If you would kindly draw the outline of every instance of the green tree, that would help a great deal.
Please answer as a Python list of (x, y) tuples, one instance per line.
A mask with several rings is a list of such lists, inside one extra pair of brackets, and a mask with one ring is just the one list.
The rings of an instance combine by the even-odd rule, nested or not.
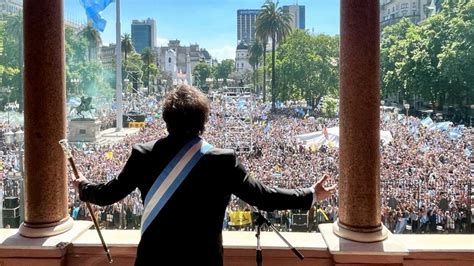
[(439, 14), (445, 18), (444, 31), (448, 34), (442, 46), (441, 50), (437, 55), (438, 61), (438, 68), (440, 77), (443, 81), (447, 97), (446, 101), (463, 105), (467, 105), (471, 104), (474, 97), (474, 54), (472, 51), (474, 48), (474, 1), (450, 1), (445, 4), (445, 14)]
[(276, 68), (279, 78), (278, 82), (280, 90), (278, 96), (279, 100), (299, 100), (304, 99), (314, 108), (324, 96), (328, 95), (337, 96), (338, 86), (339, 38), (336, 36), (331, 36), (322, 34), (313, 36), (302, 30), (294, 30), (280, 45), (277, 51)]
[(420, 25), (414, 25), (405, 18), (396, 24), (384, 29), (381, 42), (381, 61), (382, 91), (383, 95), (398, 94), (403, 100), (411, 100), (421, 96), (423, 100), (430, 102), (433, 108), (442, 110), (446, 102), (462, 105), (470, 104), (473, 93), (474, 74), (472, 70), (474, 66), (474, 56), (471, 51), (474, 46), (474, 2), (467, 0), (454, 0), (444, 2), (442, 11), (426, 20)]
[(141, 85), (142, 84), (144, 63), (140, 54), (133, 52), (129, 55), (127, 64), (125, 67), (126, 78), (130, 81), (134, 90), (137, 91)]
[(272, 81), (271, 85), (272, 97), (272, 109), (276, 108), (275, 107), (276, 93), (276, 88), (275, 51), (277, 43), (284, 39), (291, 31), (291, 15), (287, 12), (282, 9), (282, 7), (278, 7), (278, 2), (274, 2), (271, 0), (267, 0), (263, 6), (257, 18), (257, 32), (261, 31), (262, 32), (261, 36), (267, 36), (271, 38), (272, 44)]
[(248, 49), (249, 58), (249, 62), (252, 66), (253, 70), (253, 75), (254, 87), (258, 92), (258, 69), (263, 53), (263, 46), (259, 39), (255, 38), (251, 43)]
[(128, 33), (125, 33), (122, 37), (121, 43), (121, 47), (122, 51), (124, 54), (124, 65), (128, 64), (127, 63), (127, 55), (135, 51), (131, 37), (132, 36)]
[(266, 100), (266, 82), (267, 74), (266, 59), (268, 40), (271, 34), (270, 29), (264, 24), (262, 20), (259, 20), (257, 17), (256, 24), (256, 39), (261, 43), (262, 47), (262, 52), (263, 60), (262, 58), (263, 66), (263, 91), (262, 89), (263, 95), (263, 101), (265, 104)]
[(79, 89), (84, 95), (95, 96), (104, 96), (109, 98), (113, 97), (114, 91), (107, 79), (111, 73), (107, 73), (100, 62), (86, 62), (82, 64), (78, 70), (80, 78), (80, 82), (78, 85)]
[(227, 85), (227, 80), (229, 76), (235, 69), (235, 61), (231, 59), (225, 59), (215, 67), (214, 72), (214, 76), (216, 80), (219, 79), (223, 79), (224, 86), (225, 85)]
[(399, 68), (399, 77), (404, 83), (404, 90), (406, 90), (407, 100), (413, 99), (413, 96), (420, 95), (431, 103), (434, 109), (438, 105), (437, 102), (440, 98), (443, 89), (441, 84), (442, 80), (437, 69), (438, 61), (437, 55), (441, 49), (442, 41), (445, 38), (443, 33), (442, 24), (438, 15), (422, 26), (411, 27), (407, 33), (407, 39), (403, 42), (405, 45), (406, 55), (401, 62)]
[(81, 81), (81, 76), (79, 70), (83, 64), (87, 63), (87, 44), (85, 40), (82, 36), (76, 34), (72, 28), (66, 26), (65, 31), (65, 46), (66, 68), (65, 66), (66, 74), (66, 87), (68, 94), (73, 92), (78, 93), (78, 83), (72, 82), (73, 79), (79, 82)]
[(404, 96), (409, 94), (407, 90), (405, 81), (400, 78), (400, 73), (401, 69), (405, 64), (404, 60), (407, 56), (407, 42), (406, 40), (408, 31), (416, 26), (408, 19), (404, 18), (395, 24), (384, 28), (381, 40), (381, 70), (382, 92), (383, 97), (387, 97), (389, 95), (401, 92), (401, 95)]
[(211, 68), (208, 64), (204, 63), (199, 63), (194, 67), (193, 74), (194, 78), (195, 76), (195, 81), (197, 85), (201, 88), (206, 86), (206, 79), (210, 77), (211, 75)]
[[(4, 88), (10, 86), (19, 73), (19, 69), (17, 67), (5, 66), (4, 63), (4, 59), (5, 47), (4, 43), (5, 29), (6, 21), (0, 21), (0, 36), (2, 36), (0, 39), (0, 60), (1, 58), (0, 67), (0, 82), (1, 80), (0, 86)], [(10, 101), (10, 95), (11, 91), (9, 89), (4, 95), (0, 95), (0, 109), (3, 109), (5, 104)]]
[(144, 65), (144, 73), (146, 73), (145, 78), (145, 88), (146, 86), (149, 90), (150, 88), (150, 65), (155, 63), (155, 55), (152, 49), (148, 47), (147, 47), (142, 51), (141, 55)]
[(148, 68), (150, 79), (151, 80), (156, 80), (159, 74), (159, 70), (156, 64), (155, 63), (151, 63), (153, 64), (150, 64)]
[(6, 16), (4, 28), (3, 41), (3, 49), (0, 63), (5, 67), (19, 70), (17, 71), (4, 72), (4, 74), (8, 73), (14, 75), (8, 77), (4, 80), (2, 80), (3, 85), (9, 86), (13, 87), (12, 96), (9, 100), (13, 101), (14, 100), (18, 102), (21, 110), (23, 109), (23, 37), (23, 21), (22, 12)]
[(91, 22), (88, 22), (87, 26), (83, 29), (81, 30), (80, 34), (87, 40), (88, 46), (88, 58), (89, 62), (91, 62), (92, 56), (92, 51), (94, 48), (97, 52), (97, 50), (102, 41), (101, 38), (100, 33), (93, 27)]
[(338, 104), (338, 99), (337, 99), (330, 97), (325, 97), (324, 99), (324, 103), (322, 107), (322, 112), (325, 116), (329, 117), (333, 117), (336, 116)]

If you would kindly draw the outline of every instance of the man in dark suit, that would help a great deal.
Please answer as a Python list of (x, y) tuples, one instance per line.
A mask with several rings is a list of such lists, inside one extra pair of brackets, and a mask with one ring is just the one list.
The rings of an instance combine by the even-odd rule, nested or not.
[[(317, 201), (328, 197), (336, 187), (325, 188), (323, 184), (328, 176), (322, 177), (313, 187), (298, 189), (283, 189), (267, 187), (249, 175), (232, 150), (213, 148), (203, 155), (142, 234), (137, 251), (136, 265), (223, 265), (222, 226), (226, 207), (232, 194), (263, 210), (271, 211), (277, 209), (308, 209)], [(134, 145), (131, 155), (120, 174), (109, 182), (102, 184), (93, 184), (83, 177), (75, 180), (74, 184), (79, 192), (81, 200), (100, 205), (109, 205), (122, 199), (138, 187), (144, 202), (157, 177), (181, 149), (192, 139), (198, 137), (202, 134), (209, 115), (210, 107), (207, 97), (196, 88), (186, 85), (180, 85), (168, 94), (164, 102), (163, 115), (169, 135), (156, 141)], [(174, 261), (169, 264), (164, 261)]]

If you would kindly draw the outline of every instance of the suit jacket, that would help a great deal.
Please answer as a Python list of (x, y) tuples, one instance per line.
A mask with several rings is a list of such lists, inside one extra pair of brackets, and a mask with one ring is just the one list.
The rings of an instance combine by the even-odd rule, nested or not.
[[(313, 199), (313, 194), (309, 188), (291, 190), (267, 187), (247, 173), (244, 167), (238, 160), (233, 150), (213, 148), (201, 158), (161, 211), (143, 234), (137, 249), (136, 265), (147, 265), (144, 261), (151, 262), (151, 265), (223, 265), (222, 229), (224, 216), (231, 194), (235, 195), (250, 204), (264, 210), (271, 211), (277, 209), (310, 209)], [(143, 201), (156, 178), (178, 152), (192, 138), (176, 135), (170, 135), (157, 141), (134, 145), (132, 152), (119, 176), (104, 184), (81, 183), (79, 191), (81, 200), (100, 205), (109, 205), (122, 199), (138, 187)], [(163, 263), (171, 260), (173, 263)]]

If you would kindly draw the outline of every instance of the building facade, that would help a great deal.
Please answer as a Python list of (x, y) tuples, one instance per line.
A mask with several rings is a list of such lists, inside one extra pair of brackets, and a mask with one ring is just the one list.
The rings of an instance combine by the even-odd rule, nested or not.
[(23, 7), (23, 1), (21, 0), (0, 0), (0, 15), (8, 15), (15, 14), (22, 11)]
[(249, 62), (249, 58), (248, 47), (249, 46), (242, 42), (237, 46), (236, 51), (235, 63), (236, 71), (241, 74), (247, 71), (252, 71), (252, 67)]
[(418, 24), (425, 20), (427, 18), (439, 12), (441, 0), (380, 0), (380, 16), (381, 30), (385, 27), (396, 23), (403, 18), (409, 18), (413, 23)]
[(188, 84), (192, 84), (193, 80), (192, 72), (197, 64), (202, 62), (205, 63), (212, 64), (212, 58), (208, 51), (205, 49), (200, 48), (198, 44), (193, 44), (189, 46), (181, 46), (180, 41), (178, 40), (170, 40), (167, 46), (159, 47), (157, 50), (157, 64), (160, 71), (167, 73), (172, 77), (174, 83), (184, 82), (185, 79)]
[(258, 15), (260, 11), (259, 9), (238, 9), (237, 12), (237, 43), (243, 42), (248, 44), (255, 39), (256, 29), (256, 20)]
[(133, 20), (131, 26), (131, 33), (132, 41), (137, 52), (140, 53), (146, 48), (148, 47), (152, 49), (156, 46), (156, 20), (149, 18), (145, 20)]
[(289, 13), (292, 17), (291, 26), (294, 29), (305, 29), (305, 6), (296, 4), (295, 5), (291, 5), (283, 6), (283, 10)]
[(101, 46), (99, 56), (103, 66), (105, 67), (103, 68), (108, 68), (113, 69), (114, 67), (113, 63), (116, 57), (116, 45), (113, 43), (112, 43), (107, 46)]

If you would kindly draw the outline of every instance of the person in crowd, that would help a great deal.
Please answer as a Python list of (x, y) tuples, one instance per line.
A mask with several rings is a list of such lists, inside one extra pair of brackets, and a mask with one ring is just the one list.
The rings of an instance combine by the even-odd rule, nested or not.
[[(106, 183), (91, 183), (84, 176), (73, 181), (81, 200), (100, 205), (109, 205), (121, 200), (137, 188), (140, 190), (145, 207), (142, 224), (142, 235), (137, 251), (136, 265), (144, 265), (161, 257), (167, 256), (175, 261), (175, 265), (189, 265), (197, 263), (205, 265), (223, 265), (222, 227), (225, 211), (232, 194), (252, 205), (267, 211), (278, 209), (310, 209), (316, 201), (327, 199), (335, 190), (335, 185), (328, 187), (324, 185), (330, 176), (325, 175), (310, 187), (290, 189), (268, 187), (249, 173), (238, 159), (234, 151), (212, 147), (201, 138), (210, 112), (210, 106), (207, 97), (196, 88), (183, 84), (171, 91), (167, 96), (164, 102), (162, 115), (169, 134), (163, 138), (146, 143), (134, 145), (132, 152), (120, 174)], [(205, 203), (205, 208), (188, 208), (197, 201)], [(180, 256), (183, 244), (187, 246), (186, 256)], [(195, 162), (194, 166), (187, 162)], [(193, 224), (191, 228), (190, 219)]]

